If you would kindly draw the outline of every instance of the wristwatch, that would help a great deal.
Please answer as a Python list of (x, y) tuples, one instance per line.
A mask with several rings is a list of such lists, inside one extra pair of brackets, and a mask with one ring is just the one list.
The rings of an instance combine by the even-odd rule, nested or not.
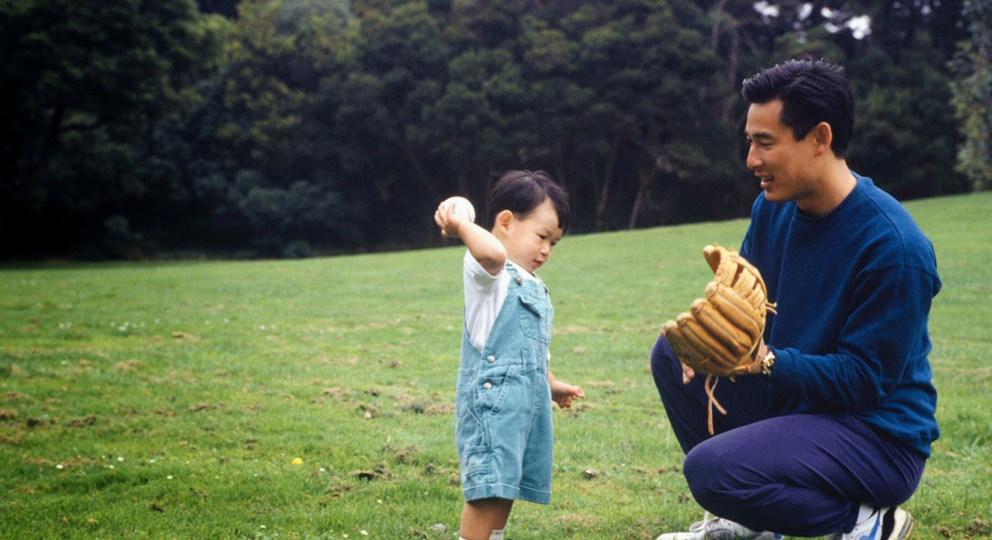
[(770, 349), (768, 349), (767, 355), (763, 358), (761, 371), (765, 376), (770, 376), (774, 365), (775, 359), (776, 358), (774, 352)]

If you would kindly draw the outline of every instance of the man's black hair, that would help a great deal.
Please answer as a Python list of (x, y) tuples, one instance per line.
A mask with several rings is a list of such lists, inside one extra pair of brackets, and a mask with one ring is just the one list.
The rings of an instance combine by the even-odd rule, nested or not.
[(743, 82), (742, 96), (749, 103), (763, 104), (777, 99), (782, 101), (783, 105), (780, 122), (792, 130), (796, 140), (802, 140), (820, 121), (830, 124), (833, 136), (831, 148), (837, 157), (844, 157), (854, 129), (854, 102), (847, 77), (842, 67), (821, 59), (803, 58), (790, 60), (758, 73)]

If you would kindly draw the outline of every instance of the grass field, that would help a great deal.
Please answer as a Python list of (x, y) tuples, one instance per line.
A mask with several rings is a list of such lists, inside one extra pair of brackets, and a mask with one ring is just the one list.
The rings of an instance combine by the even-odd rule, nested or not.
[[(453, 438), (453, 392), (461, 325), (460, 245), (410, 252), (273, 262), (211, 262), (0, 267), (0, 534), (1, 538), (297, 539), (454, 539), (462, 503)], [(556, 376), (583, 386), (588, 397), (569, 410), (555, 412), (556, 445), (553, 502), (548, 506), (517, 504), (508, 533), (515, 539), (652, 539), (659, 533), (683, 528), (701, 516), (681, 477), (681, 456), (650, 378), (647, 359), (661, 323), (686, 307), (710, 278), (700, 248), (713, 241), (736, 248), (748, 223), (735, 221), (565, 238), (541, 275), (552, 290), (556, 313), (552, 355)], [(917, 520), (917, 540), (992, 537), (992, 192), (911, 202), (907, 206), (935, 244), (944, 287), (931, 313), (932, 357), (942, 432), (918, 493), (906, 505)]]

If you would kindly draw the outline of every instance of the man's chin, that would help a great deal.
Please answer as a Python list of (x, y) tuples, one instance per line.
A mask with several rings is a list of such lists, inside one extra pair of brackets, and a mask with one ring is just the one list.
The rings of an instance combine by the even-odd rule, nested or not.
[(763, 189), (764, 199), (769, 202), (776, 203), (787, 202), (789, 199), (778, 192), (774, 189), (774, 186), (770, 186)]

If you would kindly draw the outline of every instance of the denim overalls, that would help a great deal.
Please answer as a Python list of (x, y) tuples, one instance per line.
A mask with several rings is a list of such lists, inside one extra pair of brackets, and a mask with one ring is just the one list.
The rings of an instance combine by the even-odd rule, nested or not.
[(484, 349), (481, 354), (470, 342), (464, 328), (456, 394), (456, 440), (460, 462), (463, 493), (467, 501), (489, 498), (520, 499), (543, 504), (549, 503), (552, 465), (552, 412), (548, 373), (548, 357), (553, 311), (547, 289), (538, 281), (522, 278), (516, 268), (507, 263), (505, 269), (511, 275), (507, 296), (497, 316)]

